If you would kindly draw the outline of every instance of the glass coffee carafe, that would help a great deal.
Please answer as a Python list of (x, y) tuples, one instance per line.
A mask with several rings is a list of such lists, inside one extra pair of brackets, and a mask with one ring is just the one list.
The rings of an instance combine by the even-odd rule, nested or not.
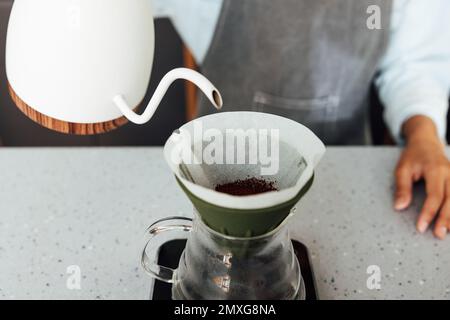
[[(170, 218), (158, 221), (148, 229), (149, 239), (142, 255), (142, 265), (152, 277), (172, 284), (172, 299), (276, 300), (305, 299), (305, 291), (298, 261), (288, 231), (287, 222), (294, 213), (297, 205), (313, 184), (315, 168), (325, 152), (325, 146), (309, 129), (295, 121), (269, 114), (254, 112), (225, 112), (196, 119), (175, 131), (166, 143), (164, 150), (165, 158), (181, 189), (192, 203), (195, 214), (194, 220), (183, 218)], [(176, 270), (161, 266), (154, 262), (162, 245), (168, 240), (187, 238), (187, 243)], [(232, 193), (220, 190), (219, 186), (232, 185), (242, 187), (242, 181), (251, 181), (248, 194)], [(270, 184), (275, 190), (256, 191), (255, 185), (257, 181), (265, 185)]]
[[(180, 217), (163, 219), (150, 226), (147, 232), (149, 239), (142, 253), (142, 265), (147, 273), (156, 279), (172, 284), (172, 299), (177, 300), (289, 300), (305, 298), (305, 291), (298, 260), (297, 261), (287, 227), (285, 222), (269, 233), (260, 236), (249, 238), (241, 238), (224, 235), (209, 228), (197, 215), (194, 220)], [(157, 264), (155, 259), (161, 244), (170, 240), (185, 238), (187, 234), (187, 244), (180, 261), (178, 269), (174, 270)]]

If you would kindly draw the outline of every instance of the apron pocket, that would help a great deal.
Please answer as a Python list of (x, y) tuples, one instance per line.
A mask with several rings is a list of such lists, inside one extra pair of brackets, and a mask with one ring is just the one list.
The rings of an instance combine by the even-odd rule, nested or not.
[(337, 112), (340, 100), (338, 96), (328, 96), (309, 99), (293, 99), (276, 96), (261, 92), (256, 92), (253, 99), (253, 110), (259, 112), (274, 114), (296, 121), (304, 125), (313, 131), (318, 136), (324, 140), (328, 134), (334, 131), (334, 127), (337, 120)]

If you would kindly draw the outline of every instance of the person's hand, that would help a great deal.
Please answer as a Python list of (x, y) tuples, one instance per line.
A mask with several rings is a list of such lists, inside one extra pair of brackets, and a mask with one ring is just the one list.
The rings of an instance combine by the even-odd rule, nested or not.
[(426, 187), (426, 199), (417, 222), (417, 229), (420, 233), (424, 233), (436, 217), (436, 222), (434, 228), (434, 235), (440, 239), (444, 239), (450, 229), (450, 163), (446, 156), (444, 146), (437, 134), (436, 128), (432, 120), (424, 116), (416, 116), (409, 119), (403, 126), (403, 132), (406, 138), (407, 144), (398, 163), (395, 174), (396, 180), (395, 210), (403, 210), (407, 208), (411, 205), (413, 185), (414, 183), (424, 178)]

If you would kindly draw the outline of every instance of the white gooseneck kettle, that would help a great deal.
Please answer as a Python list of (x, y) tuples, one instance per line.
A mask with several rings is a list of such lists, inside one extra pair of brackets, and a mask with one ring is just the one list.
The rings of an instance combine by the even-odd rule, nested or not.
[(31, 119), (46, 127), (63, 133), (82, 134), (93, 134), (106, 132), (114, 129), (129, 121), (142, 124), (150, 120), (171, 83), (179, 78), (194, 82), (205, 93), (213, 105), (219, 109), (222, 105), (222, 99), (217, 89), (203, 76), (193, 70), (182, 68), (171, 71), (162, 80), (149, 104), (142, 115), (135, 113), (145, 95), (149, 82), (153, 63), (155, 39), (151, 0), (15, 0), (9, 22), (7, 38), (6, 65), (10, 94), (18, 108)]

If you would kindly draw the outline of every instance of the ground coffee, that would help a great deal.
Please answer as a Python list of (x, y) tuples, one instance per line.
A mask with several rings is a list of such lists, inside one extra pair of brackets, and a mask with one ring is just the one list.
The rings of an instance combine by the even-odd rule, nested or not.
[(239, 196), (254, 195), (272, 191), (278, 191), (278, 189), (274, 186), (275, 182), (272, 182), (261, 179), (253, 178), (249, 178), (244, 180), (238, 180), (234, 182), (218, 185), (215, 188), (216, 191), (232, 195)]

